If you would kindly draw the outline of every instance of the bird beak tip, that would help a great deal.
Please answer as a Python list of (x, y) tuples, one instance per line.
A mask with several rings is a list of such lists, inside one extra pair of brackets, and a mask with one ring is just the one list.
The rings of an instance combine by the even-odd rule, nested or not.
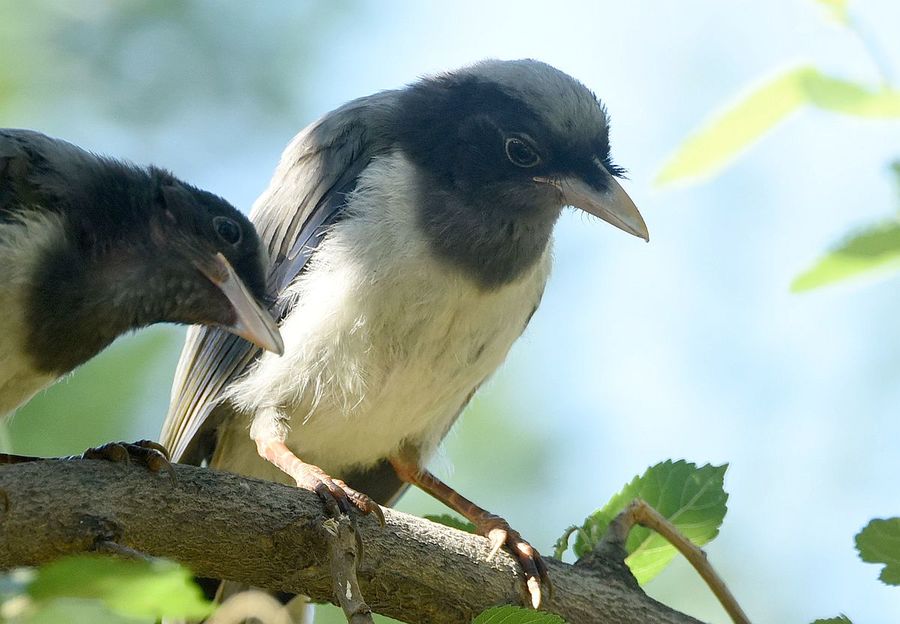
[(235, 314), (236, 320), (230, 325), (222, 326), (228, 331), (264, 349), (280, 356), (284, 353), (283, 339), (275, 321), (267, 311), (263, 310), (223, 254), (217, 253), (209, 267), (205, 268), (198, 265), (201, 271), (227, 298)]

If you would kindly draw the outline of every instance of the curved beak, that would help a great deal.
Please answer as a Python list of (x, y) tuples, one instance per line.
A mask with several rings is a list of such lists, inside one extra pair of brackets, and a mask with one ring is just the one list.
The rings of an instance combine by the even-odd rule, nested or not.
[(231, 325), (222, 327), (266, 350), (282, 355), (284, 351), (284, 344), (278, 328), (270, 314), (261, 308), (223, 254), (217, 253), (209, 264), (197, 263), (197, 267), (225, 296), (231, 304), (237, 320)]
[(568, 177), (559, 179), (541, 178), (534, 178), (534, 181), (553, 185), (560, 191), (567, 205), (571, 205), (600, 218), (623, 231), (649, 242), (649, 231), (637, 207), (616, 179), (610, 175), (606, 175), (607, 190), (598, 190), (578, 177)]

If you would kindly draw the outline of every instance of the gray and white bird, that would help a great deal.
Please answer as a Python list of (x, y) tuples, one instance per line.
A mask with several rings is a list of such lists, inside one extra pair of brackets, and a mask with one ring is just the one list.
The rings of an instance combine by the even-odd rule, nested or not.
[(552, 230), (564, 206), (573, 205), (645, 240), (649, 233), (639, 212), (616, 179), (623, 172), (611, 162), (607, 113), (593, 93), (569, 75), (539, 61), (488, 61), (347, 103), (306, 128), (288, 145), (270, 184), (250, 213), (270, 256), (270, 288), (285, 344), (285, 356), (277, 359), (218, 329), (191, 327), (179, 364), (161, 440), (177, 460), (298, 485), (318, 492), (333, 511), (354, 505), (366, 513), (395, 501), (409, 483), (420, 487), (470, 519), (495, 550), (506, 545), (523, 566), (533, 606), (538, 607), (547, 570), (538, 553), (503, 520), (462, 497), (427, 471), (425, 464), (481, 384), (498, 368), (538, 307), (550, 270)]
[(0, 374), (0, 416), (14, 410), (36, 393), (100, 352), (120, 334), (157, 322), (212, 323), (276, 352), (283, 348), (275, 320), (259, 305), (265, 293), (264, 250), (250, 221), (223, 199), (182, 182), (163, 169), (138, 167), (92, 154), (69, 143), (32, 131), (0, 129)]

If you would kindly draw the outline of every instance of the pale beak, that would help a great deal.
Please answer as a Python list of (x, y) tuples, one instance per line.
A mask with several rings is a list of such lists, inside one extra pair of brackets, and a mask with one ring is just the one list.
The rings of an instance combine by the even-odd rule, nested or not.
[(284, 351), (284, 344), (278, 328), (270, 314), (261, 308), (223, 254), (217, 253), (212, 262), (206, 265), (197, 264), (198, 269), (222, 292), (231, 304), (237, 319), (231, 326), (222, 326), (228, 331), (249, 341), (266, 350), (282, 355)]
[(597, 217), (626, 232), (648, 241), (649, 237), (648, 229), (637, 207), (615, 178), (609, 176), (605, 179), (609, 190), (599, 191), (577, 177), (568, 177), (559, 179), (543, 178), (534, 178), (535, 182), (550, 184), (556, 187), (561, 193), (567, 205), (571, 205)]

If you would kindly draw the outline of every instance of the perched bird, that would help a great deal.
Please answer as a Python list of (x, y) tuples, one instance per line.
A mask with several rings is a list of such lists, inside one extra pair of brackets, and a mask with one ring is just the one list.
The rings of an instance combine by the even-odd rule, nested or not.
[(533, 605), (538, 606), (547, 569), (537, 552), (505, 521), (468, 501), (430, 473), (424, 465), (480, 385), (495, 371), (538, 307), (550, 269), (551, 233), (563, 207), (571, 204), (639, 238), (649, 239), (644, 220), (616, 179), (622, 172), (610, 159), (608, 114), (592, 92), (568, 75), (539, 61), (488, 61), (347, 103), (306, 128), (289, 144), (269, 186), (250, 213), (269, 252), (272, 306), (285, 340), (285, 356), (276, 359), (215, 328), (190, 328), (181, 358), (161, 439), (178, 462), (201, 463), (248, 475), (291, 483), (318, 492), (332, 510), (378, 511), (377, 503), (391, 504), (409, 483), (420, 487), (470, 519), (496, 550), (505, 545), (523, 565)]
[(259, 306), (265, 291), (265, 252), (251, 223), (225, 200), (182, 182), (169, 173), (156, 167), (143, 168), (91, 154), (67, 142), (32, 131), (0, 129), (0, 376), (0, 415), (10, 413), (36, 393), (100, 352), (120, 334), (158, 322), (217, 325), (271, 351), (282, 352), (283, 346), (275, 321)]

